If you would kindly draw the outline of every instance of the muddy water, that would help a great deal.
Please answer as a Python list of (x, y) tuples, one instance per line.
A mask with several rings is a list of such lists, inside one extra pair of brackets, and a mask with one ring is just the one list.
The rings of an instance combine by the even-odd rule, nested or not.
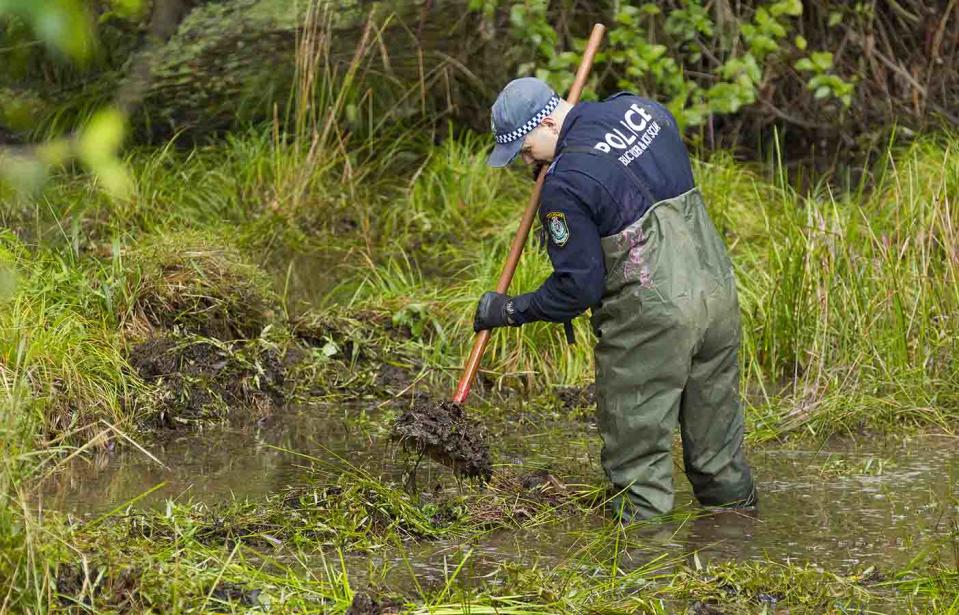
[[(946, 436), (925, 436), (921, 438), (863, 445), (838, 440), (816, 448), (770, 446), (752, 449), (750, 456), (761, 494), (761, 512), (757, 517), (733, 513), (716, 514), (640, 529), (635, 542), (644, 546), (627, 550), (622, 563), (639, 565), (663, 554), (680, 557), (697, 550), (700, 561), (756, 559), (814, 563), (837, 572), (875, 564), (886, 570), (907, 564), (922, 548), (950, 535), (959, 483), (959, 439)], [(40, 495), (43, 506), (89, 516), (112, 510), (155, 486), (164, 485), (136, 502), (135, 507), (159, 506), (167, 497), (212, 503), (233, 497), (257, 499), (320, 473), (337, 474), (350, 462), (386, 479), (401, 480), (403, 471), (394, 451), (388, 449), (382, 421), (372, 419), (376, 411), (348, 405), (320, 407), (284, 415), (258, 425), (216, 427), (199, 433), (169, 435), (146, 445), (165, 468), (134, 450), (76, 462), (48, 480)], [(611, 535), (613, 526), (598, 514), (564, 519), (534, 529), (486, 534), (468, 543), (429, 543), (409, 547), (418, 576), (442, 578), (445, 563), (470, 549), (478, 572), (503, 560), (547, 563), (565, 560), (595, 547), (596, 536)], [(601, 478), (598, 460), (599, 440), (594, 427), (582, 422), (529, 423), (512, 421), (491, 427), (498, 442), (493, 451), (496, 462), (548, 468), (568, 481), (597, 483)], [(447, 470), (424, 461), (418, 476), (418, 485), (449, 484)], [(682, 510), (697, 510), (680, 468), (681, 456), (676, 459), (677, 506)]]
[(338, 284), (349, 277), (351, 272), (344, 268), (343, 263), (350, 262), (350, 250), (326, 250), (322, 252), (293, 252), (285, 248), (281, 247), (270, 253), (263, 265), (270, 272), (274, 287), (280, 292), (289, 311), (293, 314), (298, 314), (307, 308), (319, 305), (317, 298), (335, 299)]

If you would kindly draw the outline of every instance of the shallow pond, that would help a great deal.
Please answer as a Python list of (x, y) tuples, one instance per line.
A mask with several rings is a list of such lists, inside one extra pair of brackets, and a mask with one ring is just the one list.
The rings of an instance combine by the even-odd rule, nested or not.
[[(865, 445), (836, 439), (816, 448), (772, 445), (751, 449), (749, 456), (760, 489), (761, 507), (758, 516), (726, 512), (643, 528), (639, 547), (627, 551), (622, 565), (640, 564), (660, 556), (683, 557), (696, 550), (700, 562), (749, 559), (814, 564), (838, 572), (874, 565), (887, 570), (905, 565), (922, 550), (954, 532), (959, 464), (959, 439), (948, 436), (927, 436)], [(73, 462), (60, 473), (48, 479), (39, 495), (43, 506), (88, 516), (110, 511), (162, 483), (161, 487), (135, 502), (132, 506), (157, 506), (168, 498), (215, 503), (232, 497), (257, 499), (302, 481), (317, 473), (338, 474), (349, 462), (389, 481), (404, 479), (404, 456), (386, 444), (385, 423), (372, 405), (368, 410), (350, 404), (323, 406), (276, 416), (258, 425), (213, 427), (199, 432), (169, 434), (146, 447), (166, 468), (134, 449)], [(458, 559), (466, 549), (472, 549), (477, 575), (489, 564), (505, 561), (556, 563), (581, 552), (611, 524), (599, 512), (517, 531), (493, 531), (463, 543), (431, 542), (409, 547), (417, 576), (442, 578), (449, 559)], [(596, 484), (603, 479), (599, 469), (599, 436), (588, 422), (561, 420), (525, 422), (520, 418), (490, 425), (495, 462), (533, 468), (548, 467), (563, 480)], [(444, 468), (424, 461), (416, 476), (420, 489), (442, 482), (447, 489), (457, 489)], [(690, 488), (681, 471), (681, 455), (676, 447), (677, 506), (695, 511)]]

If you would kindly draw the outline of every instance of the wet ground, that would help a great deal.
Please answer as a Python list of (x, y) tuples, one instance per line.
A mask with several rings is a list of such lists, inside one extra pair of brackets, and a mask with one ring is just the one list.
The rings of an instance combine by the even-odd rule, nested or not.
[[(734, 513), (705, 516), (643, 529), (641, 546), (626, 553), (623, 565), (642, 564), (658, 556), (687, 557), (695, 550), (701, 562), (724, 560), (766, 560), (815, 564), (839, 573), (872, 565), (888, 570), (905, 565), (926, 546), (950, 534), (956, 516), (955, 499), (959, 476), (959, 438), (947, 436), (927, 436), (861, 445), (839, 439), (817, 447), (771, 445), (749, 451), (761, 494), (761, 513), (756, 517)], [(257, 499), (299, 483), (315, 472), (337, 474), (350, 462), (388, 480), (403, 481), (403, 452), (389, 445), (388, 422), (374, 406), (323, 406), (275, 417), (256, 425), (217, 427), (198, 432), (175, 433), (146, 446), (166, 468), (133, 450), (74, 463), (45, 483), (42, 506), (88, 516), (113, 510), (158, 485), (163, 485), (132, 505), (137, 507), (158, 506), (167, 498), (215, 503), (231, 497)], [(612, 527), (600, 514), (589, 514), (517, 531), (495, 531), (469, 541), (422, 543), (409, 548), (418, 577), (442, 577), (448, 562), (471, 548), (477, 576), (493, 562), (554, 563), (584, 554), (603, 527)], [(565, 481), (597, 484), (602, 479), (599, 468), (599, 437), (592, 425), (579, 421), (528, 422), (512, 420), (491, 426), (494, 464), (517, 464), (529, 469), (547, 467)], [(456, 489), (448, 470), (424, 459), (419, 469), (417, 483), (422, 490), (442, 482), (447, 489)], [(696, 510), (676, 455), (677, 504), (681, 509)]]
[(280, 246), (269, 252), (269, 256), (263, 264), (270, 273), (275, 288), (279, 290), (287, 308), (293, 314), (300, 314), (304, 309), (317, 306), (320, 298), (330, 300), (335, 298), (337, 286), (345, 278), (344, 263), (352, 262), (351, 251), (330, 249), (320, 252), (305, 252), (292, 250)]

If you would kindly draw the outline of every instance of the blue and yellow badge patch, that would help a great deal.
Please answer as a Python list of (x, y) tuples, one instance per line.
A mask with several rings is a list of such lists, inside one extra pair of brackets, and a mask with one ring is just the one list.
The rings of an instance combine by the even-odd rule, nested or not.
[(570, 236), (570, 232), (563, 212), (548, 212), (545, 217), (547, 230), (554, 245), (561, 247), (566, 244)]

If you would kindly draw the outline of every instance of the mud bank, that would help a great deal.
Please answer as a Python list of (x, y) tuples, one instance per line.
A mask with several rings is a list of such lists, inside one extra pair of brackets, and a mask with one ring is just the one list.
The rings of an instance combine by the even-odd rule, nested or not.
[(271, 290), (268, 276), (234, 249), (189, 232), (181, 236), (151, 238), (129, 256), (137, 264), (129, 282), (127, 300), (118, 307), (127, 361), (147, 388), (133, 403), (142, 410), (140, 426), (146, 429), (183, 427), (240, 416), (256, 421), (277, 412), (293, 402), (304, 403), (312, 398), (340, 395), (352, 397), (393, 395), (410, 387), (421, 365), (400, 348), (410, 335), (390, 324), (389, 319), (371, 312), (340, 310), (320, 313), (307, 312), (289, 320), (277, 295)]
[(120, 314), (124, 328), (136, 337), (148, 337), (159, 331), (184, 333), (226, 341), (258, 337), (265, 328), (280, 321), (280, 303), (265, 272), (247, 260), (236, 248), (198, 233), (187, 232), (146, 238), (127, 256), (134, 265), (130, 274), (128, 295), (120, 307)]
[(303, 355), (296, 349), (284, 348), (260, 339), (225, 341), (170, 333), (138, 344), (130, 351), (128, 359), (131, 365), (144, 380), (154, 387), (150, 403), (155, 412), (152, 418), (152, 426), (170, 428), (186, 424), (220, 419), (229, 415), (232, 410), (246, 410), (255, 418), (265, 416), (284, 405), (294, 392), (290, 374)]

